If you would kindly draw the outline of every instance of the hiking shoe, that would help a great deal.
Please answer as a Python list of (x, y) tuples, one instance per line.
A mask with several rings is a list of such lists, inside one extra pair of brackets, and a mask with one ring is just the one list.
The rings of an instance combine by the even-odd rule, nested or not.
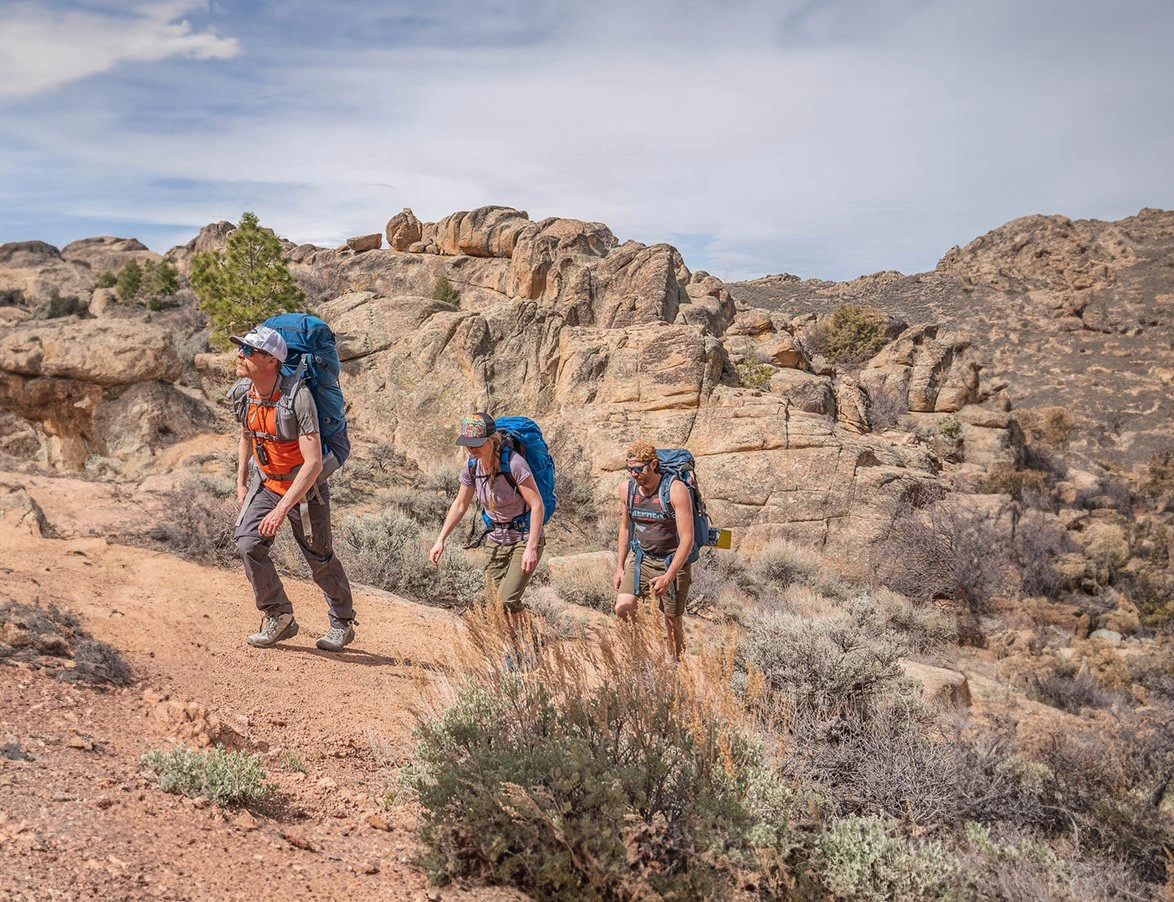
[(250, 635), (246, 638), (246, 642), (253, 647), (265, 648), (272, 647), (279, 641), (294, 637), (299, 631), (299, 626), (291, 613), (285, 613), (277, 615), (264, 615), (259, 632)]
[(353, 625), (349, 624), (345, 628), (332, 626), (324, 635), (317, 639), (315, 644), (318, 649), (336, 652), (341, 650), (354, 641), (355, 635)]

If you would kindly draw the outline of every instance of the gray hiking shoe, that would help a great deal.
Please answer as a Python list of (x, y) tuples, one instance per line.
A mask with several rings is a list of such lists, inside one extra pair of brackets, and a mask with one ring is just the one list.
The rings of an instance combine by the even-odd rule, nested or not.
[(273, 647), (279, 641), (293, 637), (299, 632), (299, 626), (292, 614), (264, 615), (259, 632), (247, 636), (246, 642), (253, 647), (264, 648)]
[(355, 635), (353, 625), (349, 624), (345, 628), (332, 626), (324, 635), (317, 639), (315, 644), (318, 649), (336, 652), (341, 650), (354, 641)]

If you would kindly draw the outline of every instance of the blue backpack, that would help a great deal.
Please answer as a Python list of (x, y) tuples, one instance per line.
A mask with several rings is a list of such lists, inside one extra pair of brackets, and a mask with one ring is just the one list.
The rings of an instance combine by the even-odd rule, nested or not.
[[(532, 419), (519, 416), (499, 417), (494, 420), (497, 430), (502, 436), (502, 445), (500, 459), (500, 473), (517, 492), (517, 485), (510, 472), (509, 461), (513, 454), (520, 454), (530, 467), (544, 507), (543, 523), (547, 523), (555, 510), (557, 502), (554, 489), (554, 463), (540, 428)], [(528, 510), (510, 523), (511, 528), (524, 532), (529, 530), (530, 514)], [(482, 511), (482, 519), (486, 529), (492, 529), (495, 524), (487, 511)], [(472, 471), (476, 466), (476, 460), (470, 459), (469, 466)]]
[[(269, 318), (262, 324), (282, 334), (289, 351), (281, 369), (282, 375), (302, 380), (309, 389), (316, 403), (324, 457), (332, 453), (338, 464), (330, 466), (329, 471), (336, 469), (345, 462), (351, 451), (344, 411), (345, 403), (339, 384), (340, 362), (334, 334), (328, 325), (318, 317), (303, 313), (286, 313)], [(329, 474), (324, 460), (324, 476)]]
[[(701, 547), (718, 545), (721, 531), (712, 527), (697, 483), (694, 457), (686, 448), (671, 449), (656, 449), (659, 470), (662, 475), (659, 490), (659, 499), (663, 518), (673, 517), (670, 496), (671, 483), (675, 480), (681, 481), (688, 490), (692, 505), (694, 524), (693, 546), (685, 563), (692, 563), (698, 560)], [(640, 560), (645, 554), (637, 542), (635, 529), (630, 529), (630, 549), (637, 555), (636, 572), (638, 582)], [(629, 518), (636, 491), (635, 480), (629, 478), (628, 504)]]

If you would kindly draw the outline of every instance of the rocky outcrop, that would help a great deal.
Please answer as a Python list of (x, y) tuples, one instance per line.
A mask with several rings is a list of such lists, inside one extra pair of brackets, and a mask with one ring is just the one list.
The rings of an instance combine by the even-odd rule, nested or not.
[(171, 248), (164, 257), (172, 262), (183, 275), (187, 276), (190, 272), (192, 258), (199, 253), (223, 251), (225, 247), (228, 234), (237, 228), (236, 224), (223, 220), (203, 227), (193, 239), (185, 244)]
[(382, 236), (379, 232), (371, 234), (351, 237), (346, 240), (344, 247), (347, 249), (356, 253), (361, 253), (379, 249), (382, 245)]
[(103, 236), (74, 241), (64, 247), (61, 252), (62, 258), (69, 262), (85, 266), (95, 277), (105, 272), (118, 273), (126, 263), (133, 259), (141, 263), (147, 260), (157, 260), (161, 258), (136, 239)]
[(389, 248), (400, 252), (407, 251), (414, 244), (421, 241), (421, 223), (415, 216), (410, 208), (404, 208), (401, 213), (395, 215), (388, 222), (385, 228), (385, 234)]
[(194, 433), (207, 421), (206, 407), (173, 386), (183, 370), (168, 330), (144, 322), (128, 330), (126, 323), (66, 318), (17, 325), (0, 337), (0, 413), (10, 422), (18, 420), (20, 425), (4, 444), (6, 451), (62, 469), (75, 470), (98, 467), (118, 473), (143, 467), (159, 447)]
[(94, 275), (86, 264), (66, 259), (56, 247), (40, 241), (28, 241), (0, 245), (0, 307), (19, 307), (26, 311), (47, 308), (54, 303), (71, 302), (77, 307), (84, 307), (88, 302), (93, 283)]
[[(406, 208), (377, 233), (333, 249), (284, 242), (288, 265), (337, 333), (354, 436), (387, 443), (427, 470), (451, 459), (453, 425), (472, 407), (538, 416), (563, 452), (578, 460), (600, 499), (611, 494), (622, 472), (624, 446), (638, 436), (662, 446), (687, 446), (696, 454), (714, 520), (737, 530), (739, 548), (749, 549), (781, 537), (816, 545), (840, 561), (847, 572), (868, 565), (859, 550), (887, 527), (886, 510), (940, 478), (946, 453), (912, 426), (879, 436), (881, 398), (931, 420), (957, 415), (952, 438), (977, 460), (999, 460), (1014, 428), (1006, 409), (988, 408), (967, 340), (935, 326), (892, 327), (886, 347), (864, 366), (839, 367), (808, 353), (805, 334), (817, 320), (737, 303), (728, 286), (705, 272), (692, 273), (671, 245), (619, 241), (604, 224), (558, 217), (532, 222), (524, 211), (496, 205), (453, 214), (436, 223), (422, 223)], [(131, 471), (148, 463), (153, 450), (189, 432), (207, 409), (174, 387), (182, 367), (166, 329), (118, 330), (105, 319), (20, 325), (0, 340), (0, 418), (12, 424), (1, 447), (64, 467)], [(233, 225), (217, 222), (168, 256), (183, 268), (197, 252), (221, 249)], [(229, 356), (201, 355), (196, 366), (209, 399), (231, 379)], [(77, 250), (95, 260), (100, 252), (139, 253), (131, 247), (80, 242)], [(442, 275), (459, 295), (450, 301), (431, 298)], [(865, 281), (876, 291), (900, 282), (899, 274), (880, 274)], [(54, 250), (26, 250), (52, 260)]]
[(923, 325), (908, 329), (871, 359), (860, 375), (861, 384), (872, 393), (894, 391), (906, 397), (909, 411), (951, 413), (979, 400), (979, 365), (967, 352), (969, 342), (949, 333), (940, 335), (935, 325)]
[[(1028, 216), (1008, 223), (945, 255), (934, 271), (912, 275), (881, 273), (846, 282), (770, 277), (728, 286), (738, 303), (785, 312), (790, 316), (825, 316), (843, 304), (867, 305), (914, 322), (937, 323), (940, 342), (951, 334), (972, 342), (964, 358), (982, 366), (984, 380), (1004, 387), (1016, 409), (1061, 407), (1071, 412), (1076, 425), (1066, 455), (1088, 467), (1105, 460), (1126, 468), (1145, 465), (1152, 455), (1170, 446), (1174, 409), (1174, 367), (1170, 362), (1169, 334), (1174, 333), (1174, 296), (1169, 275), (1174, 262), (1174, 211), (1145, 210), (1115, 222), (1071, 220), (1061, 216)], [(932, 366), (914, 409), (944, 411), (968, 392), (965, 379), (934, 394)], [(895, 370), (862, 378), (865, 387), (914, 375)]]

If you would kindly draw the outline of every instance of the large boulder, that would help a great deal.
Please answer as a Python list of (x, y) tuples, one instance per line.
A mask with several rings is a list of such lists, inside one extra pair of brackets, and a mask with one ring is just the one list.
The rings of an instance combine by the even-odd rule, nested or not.
[(388, 247), (399, 252), (407, 251), (414, 244), (421, 241), (421, 224), (410, 208), (405, 207), (402, 211), (391, 218), (386, 225), (385, 231)]
[(467, 212), (454, 213), (437, 223), (437, 244), (442, 254), (481, 257), (512, 257), (520, 233), (531, 224), (527, 212), (500, 206), (486, 206)]
[(515, 298), (550, 300), (558, 296), (565, 286), (578, 284), (577, 272), (607, 255), (619, 244), (607, 225), (562, 218), (549, 218), (527, 225), (518, 234), (511, 258), (511, 278), (506, 294)]
[(595, 323), (604, 328), (621, 328), (634, 325), (660, 322), (673, 323), (682, 305), (690, 303), (685, 287), (690, 279), (690, 274), (677, 250), (670, 245), (662, 244), (647, 247), (636, 242), (627, 242), (609, 253), (594, 269), (595, 292), (594, 303)]

